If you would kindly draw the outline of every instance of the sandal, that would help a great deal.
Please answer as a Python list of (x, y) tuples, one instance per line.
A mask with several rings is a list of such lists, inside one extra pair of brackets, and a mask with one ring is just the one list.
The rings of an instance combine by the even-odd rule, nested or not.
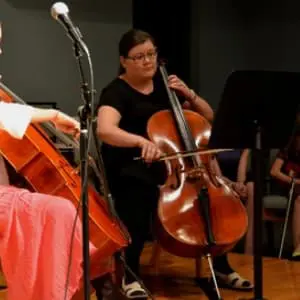
[(292, 261), (300, 261), (300, 251), (294, 251), (290, 259)]
[(146, 292), (142, 287), (138, 281), (135, 281), (129, 284), (125, 284), (125, 280), (123, 278), (122, 283), (122, 289), (125, 296), (129, 299), (148, 299), (148, 296)]
[(245, 291), (249, 291), (253, 290), (254, 286), (249, 280), (245, 279), (238, 274), (237, 272), (233, 272), (229, 274), (224, 274), (216, 271), (215, 273), (218, 284), (221, 288), (226, 288), (234, 290)]

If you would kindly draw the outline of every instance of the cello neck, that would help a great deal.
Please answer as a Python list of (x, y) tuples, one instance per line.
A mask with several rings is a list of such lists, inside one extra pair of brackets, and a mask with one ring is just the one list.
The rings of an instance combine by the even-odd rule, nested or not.
[[(68, 147), (72, 147), (74, 151), (77, 156), (79, 155), (79, 143), (75, 140), (67, 135), (59, 131), (55, 127), (51, 122), (43, 122), (40, 127), (36, 125), (33, 125), (39, 132), (43, 137), (47, 139), (48, 143), (54, 148), (56, 149), (54, 144), (49, 137), (41, 128), (45, 129), (49, 132), (57, 137), (64, 145)], [(18, 104), (29, 105), (24, 101), (7, 87), (0, 81), (0, 99), (2, 95), (4, 101), (9, 102), (20, 103)], [(103, 182), (104, 179), (102, 177), (97, 164), (89, 152), (89, 164), (92, 168), (94, 170), (95, 174), (98, 178), (99, 182)], [(99, 154), (98, 159), (99, 161)]]
[[(64, 144), (68, 146), (72, 146), (74, 148), (78, 148), (78, 143), (63, 133), (58, 131), (57, 130), (51, 123), (52, 122), (44, 122), (42, 125), (43, 129), (44, 128), (61, 140)], [(27, 103), (14, 93), (0, 81), (0, 91), (3, 91), (7, 94), (5, 95), (10, 97), (10, 102), (19, 103), (19, 104), (28, 105)], [(4, 97), (5, 101), (7, 97)]]
[[(171, 90), (168, 85), (168, 74), (164, 66), (160, 64), (159, 68), (168, 95), (169, 101), (175, 122), (183, 144), (185, 148), (184, 151), (195, 151), (197, 148), (192, 134), (189, 126), (185, 118), (183, 110), (181, 106), (178, 98), (174, 90)], [(194, 166), (199, 166), (200, 161), (198, 155), (191, 158), (193, 159)]]

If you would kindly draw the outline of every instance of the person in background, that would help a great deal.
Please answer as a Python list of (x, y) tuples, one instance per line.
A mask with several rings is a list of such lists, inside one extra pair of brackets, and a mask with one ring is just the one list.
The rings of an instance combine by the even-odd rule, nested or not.
[(293, 179), (295, 183), (293, 198), (295, 199), (293, 211), (293, 236), (294, 250), (291, 259), (296, 261), (300, 261), (300, 195), (300, 129), (298, 129), (292, 137), (288, 146), (278, 152), (277, 156), (272, 166), (270, 173), (272, 177), (273, 177), (283, 184), (283, 195), (288, 196), (291, 186)]
[(248, 149), (243, 150), (239, 163), (237, 178), (237, 182), (245, 186), (245, 192), (242, 198), (244, 201), (247, 209), (248, 219), (248, 230), (246, 235), (245, 244), (245, 249), (244, 251), (246, 254), (253, 255), (253, 241), (254, 219), (254, 181), (253, 174), (251, 170), (251, 151), (252, 150)]

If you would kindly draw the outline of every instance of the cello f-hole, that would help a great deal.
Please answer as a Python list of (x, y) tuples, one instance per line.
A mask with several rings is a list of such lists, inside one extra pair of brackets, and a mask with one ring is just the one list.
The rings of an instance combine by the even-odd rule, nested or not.
[(182, 166), (183, 165), (180, 165), (174, 168), (175, 179), (176, 179), (175, 183), (173, 183), (170, 185), (171, 189), (175, 190), (179, 188), (180, 186), (180, 181), (181, 183), (180, 177)]

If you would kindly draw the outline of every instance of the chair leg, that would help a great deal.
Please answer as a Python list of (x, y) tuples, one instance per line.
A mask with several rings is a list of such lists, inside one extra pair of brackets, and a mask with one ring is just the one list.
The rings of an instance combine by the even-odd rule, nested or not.
[(159, 260), (162, 250), (162, 249), (158, 242), (154, 240), (152, 250), (152, 254), (150, 260), (150, 266), (154, 267), (155, 273), (158, 273), (159, 269)]
[[(273, 222), (271, 221), (266, 221), (265, 223), (267, 234), (267, 241), (268, 249), (274, 249), (275, 242), (274, 233)], [(273, 253), (272, 254), (273, 256)]]

